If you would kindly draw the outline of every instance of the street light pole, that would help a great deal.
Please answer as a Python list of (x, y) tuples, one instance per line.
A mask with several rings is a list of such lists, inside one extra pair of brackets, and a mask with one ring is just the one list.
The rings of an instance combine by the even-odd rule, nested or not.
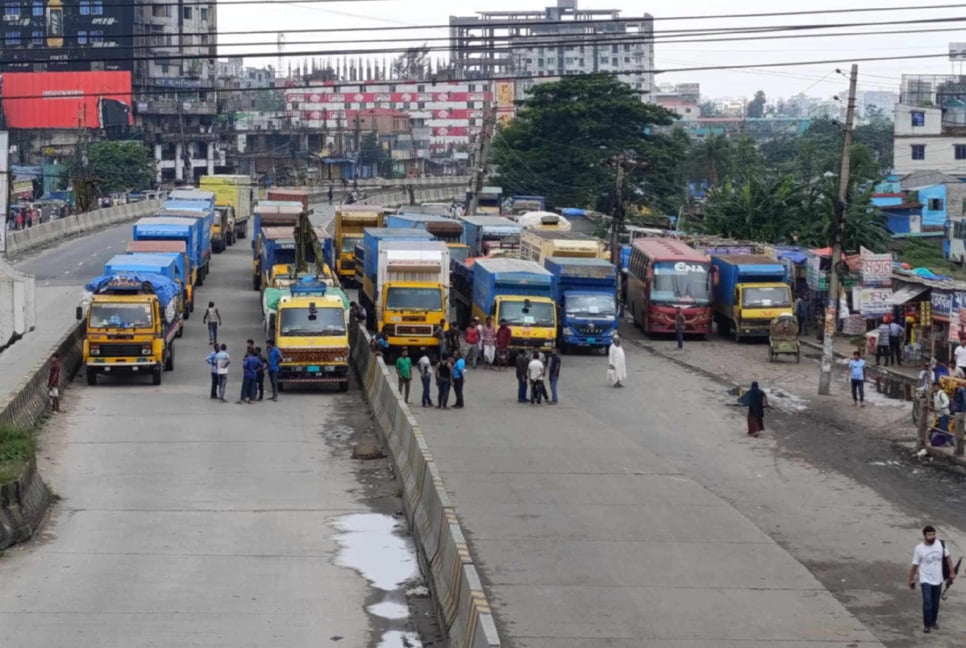
[(823, 347), (818, 394), (827, 396), (830, 392), (831, 376), (834, 359), (834, 339), (839, 301), (839, 265), (841, 260), (845, 221), (845, 214), (847, 207), (853, 127), (855, 113), (858, 66), (854, 63), (851, 68), (849, 91), (843, 146), (839, 179), (839, 188), (834, 220), (831, 228), (832, 252), (827, 305), (825, 313)]

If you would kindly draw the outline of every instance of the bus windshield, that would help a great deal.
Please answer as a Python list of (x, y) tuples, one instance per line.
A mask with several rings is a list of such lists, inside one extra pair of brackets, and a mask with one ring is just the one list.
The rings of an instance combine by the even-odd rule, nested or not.
[(554, 326), (555, 322), (554, 315), (554, 304), (544, 302), (530, 303), (528, 308), (524, 302), (506, 301), (501, 303), (498, 319), (505, 319), (508, 325), (515, 326), (526, 326), (549, 327)]
[(661, 261), (654, 264), (654, 274), (651, 289), (651, 301), (665, 303), (685, 303), (697, 305), (708, 305), (710, 301), (710, 278), (708, 264), (699, 262), (685, 262)]

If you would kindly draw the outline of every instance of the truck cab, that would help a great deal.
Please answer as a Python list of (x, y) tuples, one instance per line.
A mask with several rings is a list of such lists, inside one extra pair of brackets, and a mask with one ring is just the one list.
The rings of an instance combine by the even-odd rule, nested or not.
[(355, 282), (356, 270), (356, 264), (354, 254), (356, 246), (362, 243), (365, 229), (383, 227), (385, 220), (385, 212), (381, 208), (363, 205), (342, 205), (335, 212), (335, 231), (334, 246), (336, 258), (335, 263), (335, 270), (340, 280), (345, 284)]
[(714, 311), (719, 333), (732, 335), (736, 341), (746, 338), (765, 338), (769, 336), (771, 321), (781, 315), (793, 315), (791, 289), (787, 282), (787, 270), (783, 264), (767, 256), (755, 255), (715, 255), (710, 258), (717, 274), (714, 290)]
[(548, 351), (556, 345), (558, 323), (553, 293), (553, 277), (548, 271), (534, 262), (515, 259), (481, 259), (473, 262), (473, 279), (472, 315), (482, 321), (489, 315), (497, 325), (504, 319), (511, 329), (511, 339), (509, 347), (511, 352)]
[(561, 351), (565, 352), (574, 348), (607, 349), (618, 329), (617, 292), (617, 271), (614, 265), (603, 259), (582, 258), (550, 257), (545, 260), (545, 266), (554, 277), (554, 293), (557, 310)]

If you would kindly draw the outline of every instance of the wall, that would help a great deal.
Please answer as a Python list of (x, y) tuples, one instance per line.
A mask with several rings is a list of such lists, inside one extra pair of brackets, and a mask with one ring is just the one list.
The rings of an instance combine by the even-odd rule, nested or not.
[[(947, 218), (946, 213), (947, 206), (946, 193), (946, 185), (935, 185), (918, 190), (919, 200), (922, 205), (922, 209), (921, 213), (922, 217), (921, 222), (923, 227), (940, 227), (944, 226)], [(933, 200), (939, 200), (940, 209), (930, 209), (930, 203)]]
[(33, 329), (36, 323), (35, 283), (34, 277), (17, 272), (0, 257), (0, 347), (5, 346), (14, 336), (21, 336)]

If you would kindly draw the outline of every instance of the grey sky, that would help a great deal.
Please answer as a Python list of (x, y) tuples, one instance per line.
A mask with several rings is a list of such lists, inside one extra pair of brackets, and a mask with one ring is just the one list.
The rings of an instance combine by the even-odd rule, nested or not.
[[(732, 0), (728, 3), (685, 0), (578, 0), (579, 8), (618, 8), (628, 17), (646, 11), (655, 16), (657, 33), (667, 30), (831, 23), (866, 23), (871, 26), (840, 30), (852, 32), (896, 31), (942, 28), (946, 25), (879, 25), (882, 21), (964, 17), (963, 21), (952, 25), (961, 29), (938, 32), (771, 40), (662, 44), (658, 35), (655, 52), (657, 66), (662, 69), (784, 61), (946, 53), (949, 41), (966, 41), (966, 8), (780, 17), (751, 19), (659, 20), (664, 17), (730, 13), (753, 13), (799, 9), (815, 10), (887, 6), (915, 6), (957, 3), (925, 0), (813, 0), (808, 3), (777, 3), (772, 0)], [(446, 24), (450, 15), (472, 15), (475, 11), (517, 9), (539, 10), (556, 0), (393, 0), (272, 6), (270, 0), (258, 5), (223, 5), (219, 7), (219, 31), (274, 30), (434, 25)], [(789, 96), (800, 92), (827, 97), (845, 88), (846, 80), (834, 73), (834, 65), (736, 71), (702, 71), (660, 74), (657, 82), (700, 81), (703, 94), (711, 96), (748, 96), (763, 88), (770, 97)], [(284, 52), (395, 47), (396, 43), (365, 44), (365, 38), (411, 38), (417, 43), (426, 38), (446, 39), (447, 30), (308, 34), (288, 33)], [(901, 73), (949, 73), (955, 70), (946, 58), (860, 63), (860, 90), (897, 90)], [(275, 34), (222, 35), (220, 43), (276, 42)], [(275, 52), (277, 47), (245, 45), (221, 48), (223, 56), (233, 52)], [(250, 58), (247, 63), (260, 66), (276, 63), (277, 58)], [(430, 43), (442, 47), (445, 39)], [(325, 41), (351, 41), (345, 44)], [(441, 50), (433, 56), (446, 56)]]

